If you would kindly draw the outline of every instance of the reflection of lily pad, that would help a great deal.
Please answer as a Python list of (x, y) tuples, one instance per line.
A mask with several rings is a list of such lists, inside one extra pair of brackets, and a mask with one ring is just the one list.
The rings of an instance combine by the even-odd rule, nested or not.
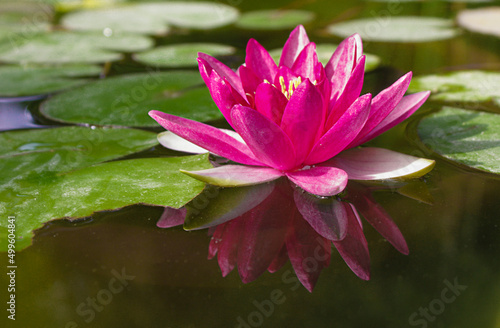
[(500, 115), (491, 113), (469, 111), (458, 108), (448, 107), (444, 107), (441, 111), (424, 118), (419, 124), (418, 129), (418, 133), (424, 144), (437, 153), (451, 160), (473, 168), (494, 173), (500, 174)]
[[(327, 64), (338, 45), (330, 44), (316, 44), (316, 51), (318, 56), (318, 60), (324, 65)], [(365, 67), (365, 71), (370, 71), (375, 69), (379, 66), (381, 61), (379, 57), (375, 55), (371, 54), (363, 53), (366, 57)], [(283, 49), (279, 49), (275, 49), (268, 51), (277, 64), (278, 63)]]
[(165, 3), (153, 3), (131, 4), (126, 6), (104, 9), (81, 11), (69, 14), (62, 18), (62, 25), (71, 30), (101, 31), (105, 30), (112, 31), (151, 34), (164, 34), (168, 32), (168, 25), (173, 25), (186, 28), (205, 29), (212, 29), (232, 23), (238, 18), (239, 14), (235, 8), (220, 3), (198, 2), (169, 2)]
[(212, 43), (188, 43), (184, 44), (178, 44), (160, 47), (141, 53), (135, 55), (134, 59), (139, 62), (150, 66), (169, 67), (195, 67), (199, 64), (197, 62), (198, 52), (205, 53), (215, 57), (233, 54), (236, 50), (235, 48), (227, 45)]
[(85, 65), (78, 65), (80, 66), (34, 67), (10, 66), (0, 66), (0, 73), (0, 96), (5, 97), (12, 97), (34, 95), (45, 94), (73, 87), (84, 83), (88, 80), (81, 77), (88, 76), (97, 75), (101, 72), (101, 68), (97, 66)]
[(333, 34), (343, 37), (347, 37), (355, 33), (359, 33), (363, 40), (368, 41), (393, 42), (400, 42), (404, 43), (413, 42), (423, 42), (434, 41), (452, 38), (458, 34), (458, 30), (453, 27), (453, 21), (448, 19), (429, 17), (405, 16), (399, 17), (391, 17), (383, 19), (378, 17), (374, 18), (365, 18), (338, 23), (328, 26), (327, 31)]
[(477, 71), (460, 71), (447, 74), (420, 76), (413, 79), (408, 90), (415, 92), (427, 90), (431, 90), (432, 94), (431, 99), (440, 101), (453, 102), (474, 103), (492, 101), (500, 107), (500, 73), (495, 72)]
[(220, 112), (214, 103), (206, 87), (192, 88), (194, 86), (203, 84), (198, 72), (174, 71), (176, 72), (150, 73), (136, 74), (116, 77), (100, 80), (55, 96), (43, 103), (41, 107), (41, 113), (49, 119), (64, 122), (86, 124), (123, 126), (158, 127), (158, 124), (146, 114), (151, 110), (158, 110), (200, 121), (208, 121), (218, 119), (222, 117)]
[(260, 10), (258, 11), (253, 11), (244, 13), (236, 24), (239, 28), (258, 30), (275, 30), (292, 28), (300, 24), (305, 24), (311, 21), (314, 17), (314, 13), (309, 11), (299, 10)]
[(57, 64), (68, 63), (96, 63), (119, 60), (123, 57), (119, 52), (135, 52), (145, 50), (153, 46), (153, 41), (147, 37), (136, 35), (114, 34), (107, 36), (101, 33), (83, 33), (61, 32), (39, 34), (26, 38), (21, 35), (16, 39), (11, 41), (8, 47), (0, 47), (0, 61), (11, 63), (53, 63)]
[[(0, 133), (0, 169), (2, 173), (0, 180), (0, 214), (5, 217), (9, 215), (19, 215), (17, 237), (23, 237), (42, 222), (25, 202), (46, 196), (39, 188), (58, 179), (58, 174), (114, 159), (149, 148), (157, 144), (156, 135), (146, 131), (127, 129), (94, 129), (79, 127), (62, 127), (64, 128), (24, 130)], [(5, 243), (2, 236), (2, 227), (6, 227), (6, 220), (1, 220), (0, 225), (0, 242)], [(34, 221), (30, 223), (25, 221), (26, 217), (31, 215)], [(30, 226), (23, 230), (24, 223)]]
[(494, 35), (500, 38), (500, 7), (487, 7), (483, 8), (464, 10), (459, 13), (457, 17), (457, 21), (460, 26), (470, 31), (485, 34)]

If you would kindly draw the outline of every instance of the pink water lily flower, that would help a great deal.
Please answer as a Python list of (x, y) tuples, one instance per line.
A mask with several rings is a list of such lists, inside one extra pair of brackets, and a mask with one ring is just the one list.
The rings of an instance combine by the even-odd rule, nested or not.
[(364, 76), (365, 58), (360, 37), (356, 34), (346, 39), (338, 46), (328, 63), (324, 66), (318, 61), (315, 43), (310, 42), (303, 26), (297, 26), (285, 43), (278, 66), (263, 46), (253, 39), (248, 42), (245, 62), (236, 72), (209, 55), (200, 53), (198, 59), (200, 72), (216, 104), (227, 121), (242, 138), (237, 138), (217, 128), (191, 120), (156, 111), (149, 113), (158, 123), (175, 134), (215, 154), (245, 165), (226, 165), (202, 171), (183, 172), (202, 181), (224, 187), (256, 184), (271, 181), (284, 176), (308, 192), (322, 196), (331, 196), (343, 191), (349, 178), (361, 180), (388, 179), (410, 176), (419, 177), (432, 169), (434, 161), (414, 157), (378, 148), (354, 148), (384, 132), (407, 118), (421, 106), (429, 96), (429, 91), (404, 96), (411, 79), (411, 72), (403, 76), (392, 85), (374, 97), (370, 94), (361, 95)]

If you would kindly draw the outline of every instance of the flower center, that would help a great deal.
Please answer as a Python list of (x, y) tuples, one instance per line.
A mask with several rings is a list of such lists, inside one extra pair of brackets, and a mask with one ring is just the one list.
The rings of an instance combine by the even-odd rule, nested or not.
[(289, 81), (288, 88), (285, 84), (285, 81), (282, 75), (279, 78), (279, 82), (281, 87), (281, 91), (285, 96), (288, 100), (289, 100), (293, 93), (296, 88), (301, 84), (302, 80), (300, 76), (296, 78)]

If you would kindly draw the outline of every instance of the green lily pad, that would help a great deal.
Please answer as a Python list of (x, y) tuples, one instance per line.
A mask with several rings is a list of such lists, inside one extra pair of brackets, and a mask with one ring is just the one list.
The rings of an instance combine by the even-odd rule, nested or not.
[(58, 66), (54, 67), (46, 66), (42, 67), (0, 66), (0, 75), (2, 78), (0, 81), (0, 97), (13, 97), (46, 94), (74, 87), (85, 83), (89, 80), (82, 77), (98, 75), (101, 71), (100, 66), (86, 65), (74, 65), (70, 66)]
[(107, 36), (101, 33), (53, 32), (33, 35), (29, 38), (19, 34), (7, 44), (0, 45), (0, 62), (28, 64), (28, 63), (49, 64), (80, 63), (99, 63), (120, 60), (124, 56), (119, 52), (136, 52), (145, 50), (153, 46), (153, 41), (145, 36), (121, 34), (115, 33)]
[(241, 18), (237, 21), (236, 25), (241, 28), (245, 29), (260, 30), (272, 30), (289, 29), (301, 24), (305, 24), (314, 19), (314, 13), (309, 11), (301, 10), (260, 10), (258, 11), (253, 11), (242, 14)]
[[(20, 249), (29, 245), (33, 230), (37, 229), (44, 223), (53, 219), (66, 217), (77, 218), (87, 217), (98, 211), (112, 210), (139, 203), (143, 204), (176, 207), (180, 207), (198, 195), (205, 188), (203, 183), (179, 173), (179, 167), (197, 169), (211, 168), (207, 154), (187, 157), (153, 158), (134, 159), (105, 163), (58, 175), (47, 181), (23, 181), (22, 200), (8, 206), (7, 213), (16, 217), (16, 248)], [(2, 220), (0, 231), (0, 249), (6, 249), (7, 220)]]
[[(156, 134), (140, 130), (126, 129), (112, 129), (73, 127), (64, 127), (60, 128), (11, 131), (0, 133), (0, 167), (2, 174), (0, 178), (0, 213), (4, 218), (8, 215), (16, 215), (20, 222), (25, 217), (33, 214), (29, 206), (21, 211), (16, 210), (17, 206), (23, 206), (24, 202), (31, 197), (44, 197), (42, 192), (38, 188), (53, 181), (61, 173), (81, 168), (117, 158), (147, 149), (157, 144)], [(0, 225), (0, 240), (6, 226), (6, 220), (1, 220)], [(18, 237), (23, 237), (25, 233), (18, 232)], [(35, 221), (40, 223), (45, 221)]]
[(144, 52), (134, 55), (134, 60), (147, 65), (161, 67), (198, 67), (197, 59), (199, 52), (205, 53), (215, 57), (234, 54), (236, 50), (234, 47), (226, 45), (213, 43), (187, 43), (185, 44), (176, 44), (167, 46), (163, 46)]
[(459, 13), (457, 17), (457, 21), (458, 25), (470, 31), (479, 33), (484, 34), (492, 35), (500, 37), (500, 26), (499, 22), (500, 18), (500, 7), (487, 7), (483, 8), (463, 10)]
[(216, 4), (207, 2), (169, 2), (165, 3), (150, 3), (132, 4), (120, 7), (102, 9), (81, 11), (68, 14), (62, 20), (62, 25), (66, 28), (73, 30), (118, 32), (126, 32), (146, 34), (166, 34), (169, 30), (168, 25), (172, 25), (185, 28), (202, 29), (212, 29), (232, 23), (238, 18), (239, 13), (235, 8), (219, 3)]
[(214, 103), (206, 87), (192, 88), (203, 83), (198, 72), (176, 71), (175, 72), (147, 73), (119, 76), (98, 81), (57, 95), (42, 103), (40, 111), (47, 118), (61, 122), (100, 125), (148, 127), (160, 127), (147, 113), (151, 110), (158, 110), (200, 121), (209, 121), (222, 118), (222, 115)]
[(327, 26), (327, 31), (332, 34), (343, 37), (347, 37), (358, 32), (364, 41), (395, 42), (407, 43), (416, 42), (425, 42), (443, 40), (455, 37), (459, 32), (454, 26), (452, 20), (432, 17), (406, 16), (401, 16), (397, 17), (390, 17), (390, 19), (382, 19), (378, 17), (372, 18), (363, 18), (334, 24)]
[(420, 76), (413, 79), (409, 88), (409, 92), (417, 92), (427, 90), (431, 90), (432, 94), (431, 99), (434, 100), (453, 103), (459, 102), (464, 103), (493, 102), (496, 106), (500, 106), (500, 73), (495, 72), (479, 71), (471, 70), (473, 71), (461, 71), (444, 74)]
[[(324, 65), (326, 65), (337, 47), (337, 45), (331, 44), (316, 44), (316, 51), (318, 56), (318, 60)], [(364, 53), (366, 57), (365, 67), (365, 71), (371, 71), (375, 69), (380, 65), (381, 61), (380, 57), (372, 54)], [(279, 62), (282, 51), (282, 48), (274, 49), (268, 52), (277, 64)]]
[(437, 153), (452, 161), (483, 171), (500, 174), (500, 115), (491, 113), (470, 111), (459, 108), (449, 107), (443, 107), (442, 110), (422, 119), (418, 126), (418, 134), (424, 144)]

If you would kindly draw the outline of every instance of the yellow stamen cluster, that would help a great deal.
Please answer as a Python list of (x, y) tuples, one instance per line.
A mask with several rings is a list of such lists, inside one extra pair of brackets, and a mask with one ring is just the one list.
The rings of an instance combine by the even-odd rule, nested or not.
[(295, 89), (301, 84), (302, 80), (300, 76), (294, 79), (289, 81), (288, 88), (286, 87), (285, 82), (283, 76), (279, 76), (279, 82), (281, 87), (281, 91), (285, 96), (288, 100), (291, 97)]

